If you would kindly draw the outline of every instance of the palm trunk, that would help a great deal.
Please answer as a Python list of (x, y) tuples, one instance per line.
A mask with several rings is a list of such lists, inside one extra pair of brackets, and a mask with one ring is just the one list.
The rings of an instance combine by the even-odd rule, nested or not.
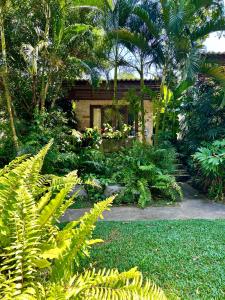
[(42, 76), (42, 80), (41, 95), (41, 112), (44, 112), (45, 108), (45, 104), (48, 91), (49, 87), (50, 80), (48, 76), (47, 81), (46, 83), (45, 80), (44, 76)]
[(114, 90), (113, 99), (115, 104), (119, 103), (118, 102), (118, 94), (117, 96), (118, 92), (118, 46), (116, 45), (115, 61), (114, 72)]
[(2, 78), (4, 87), (4, 92), (6, 100), (8, 113), (9, 117), (10, 124), (12, 135), (13, 141), (16, 151), (18, 151), (19, 147), (18, 139), (15, 127), (13, 114), (12, 109), (12, 102), (10, 92), (8, 86), (8, 81), (6, 76), (4, 74)]
[(165, 100), (165, 106), (163, 118), (162, 123), (162, 132), (166, 131), (165, 130), (166, 124), (166, 120), (168, 109), (168, 93), (169, 93), (167, 89), (167, 92)]
[(154, 145), (158, 145), (159, 128), (160, 126), (161, 116), (161, 112), (163, 96), (164, 91), (163, 88), (165, 84), (166, 80), (167, 67), (167, 63), (165, 63), (163, 71), (163, 74), (160, 89), (160, 99), (156, 105), (157, 105), (156, 114), (155, 132), (154, 139)]
[(58, 98), (58, 95), (62, 87), (62, 80), (60, 83), (58, 82), (56, 90), (55, 95), (52, 100), (51, 107), (52, 110), (55, 106), (55, 105)]
[(160, 105), (158, 107), (157, 105), (156, 114), (155, 131), (154, 140), (154, 145), (157, 146), (158, 144), (159, 127), (160, 121), (160, 114), (161, 108), (160, 110), (161, 105)]
[(114, 114), (115, 114), (113, 122), (115, 123), (114, 126), (117, 127), (118, 119), (118, 44), (116, 40), (115, 52), (115, 56), (114, 73), (114, 82), (113, 91), (114, 91), (113, 96), (113, 100), (114, 110), (115, 108)]
[(146, 143), (145, 128), (145, 116), (144, 99), (144, 74), (143, 59), (141, 59), (141, 63), (140, 76), (140, 89), (141, 105), (141, 129), (142, 139), (143, 143)]
[(13, 142), (16, 150), (17, 152), (19, 148), (17, 133), (16, 132), (13, 114), (12, 109), (12, 100), (9, 88), (8, 81), (8, 72), (7, 63), (6, 46), (4, 30), (4, 26), (3, 13), (1, 8), (0, 11), (0, 25), (1, 37), (2, 57), (3, 62), (4, 66), (4, 70), (3, 73), (2, 78), (4, 89), (4, 93), (6, 101), (10, 124), (12, 135)]
[(32, 76), (32, 105), (35, 109), (37, 107), (39, 110), (39, 106), (37, 102), (37, 76), (38, 75), (34, 74)]
[[(45, 104), (48, 91), (50, 80), (50, 74), (47, 75), (47, 80), (45, 84), (44, 70), (42, 74), (41, 91), (41, 95), (40, 106), (41, 112), (43, 112), (45, 108)], [(46, 15), (45, 13), (46, 19), (45, 29), (44, 38), (45, 42), (47, 42), (49, 38), (49, 34), (50, 24), (51, 13), (49, 5), (47, 3), (46, 10)]]

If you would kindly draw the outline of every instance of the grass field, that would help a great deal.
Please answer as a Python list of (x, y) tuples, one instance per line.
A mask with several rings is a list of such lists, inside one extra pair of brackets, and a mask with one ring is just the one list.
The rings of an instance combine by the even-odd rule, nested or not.
[(164, 289), (168, 299), (192, 299), (196, 300), (201, 299), (225, 299), (225, 220), (218, 220), (214, 221), (204, 220), (190, 220), (188, 221), (152, 221), (130, 222), (99, 222), (95, 231), (95, 236), (104, 239), (104, 243), (94, 247), (91, 253), (91, 260), (97, 268), (101, 268), (105, 267), (110, 268), (116, 267), (121, 271), (136, 266), (143, 272), (145, 277), (148, 277)]

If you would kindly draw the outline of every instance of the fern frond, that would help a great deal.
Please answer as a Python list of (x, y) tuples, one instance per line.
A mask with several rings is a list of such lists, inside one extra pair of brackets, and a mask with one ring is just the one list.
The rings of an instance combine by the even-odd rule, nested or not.
[(57, 243), (60, 244), (67, 239), (68, 233), (72, 233), (67, 247), (60, 256), (60, 259), (56, 260), (52, 272), (52, 277), (54, 281), (58, 281), (62, 278), (69, 279), (73, 273), (74, 269), (74, 263), (78, 264), (80, 257), (88, 255), (88, 251), (90, 247), (88, 243), (92, 236), (93, 231), (95, 227), (95, 223), (97, 222), (98, 218), (103, 218), (102, 213), (109, 209), (113, 201), (114, 197), (109, 198), (94, 205), (94, 206), (89, 213), (85, 213), (85, 215), (79, 219), (79, 224), (74, 224), (76, 227), (62, 230), (57, 237)]
[(2, 176), (7, 173), (11, 170), (15, 168), (15, 167), (19, 165), (25, 160), (28, 158), (28, 155), (24, 155), (20, 156), (16, 158), (7, 165), (2, 169), (0, 169), (0, 176)]
[[(44, 202), (45, 203), (44, 208), (41, 210), (39, 219), (39, 223), (42, 228), (47, 222), (48, 222), (54, 219), (54, 220), (58, 220), (68, 207), (71, 205), (72, 197), (68, 198), (68, 196), (74, 186), (80, 183), (80, 179), (78, 179), (77, 174), (76, 172), (72, 172), (67, 175), (67, 176), (62, 178), (58, 177), (54, 177), (52, 183), (53, 184), (49, 187), (50, 191), (44, 196), (40, 199), (40, 201), (38, 205), (39, 209), (43, 206)], [(60, 190), (56, 195), (54, 198), (49, 201), (48, 201), (52, 192), (56, 190)]]
[(119, 270), (102, 270), (98, 271), (94, 270), (88, 270), (83, 274), (78, 276), (73, 279), (72, 286), (71, 291), (72, 289), (72, 295), (81, 299), (116, 299), (120, 300), (135, 299), (144, 299), (165, 300), (166, 298), (163, 292), (157, 287), (149, 281), (143, 282), (143, 278), (140, 272), (135, 268), (134, 268), (126, 272), (119, 273)]
[(26, 288), (32, 287), (35, 274), (35, 266), (34, 262), (39, 253), (38, 247), (39, 245), (39, 228), (37, 220), (37, 213), (34, 200), (28, 189), (21, 183), (21, 185), (16, 192), (16, 202), (13, 208), (14, 208), (9, 215), (8, 226), (12, 227), (15, 231), (12, 235), (10, 245), (5, 248), (2, 255), (3, 259), (0, 269), (1, 273), (5, 274), (7, 286), (11, 288), (11, 290), (18, 294)]
[(51, 144), (45, 147), (34, 157), (16, 162), (5, 168), (0, 178), (0, 258), (1, 262), (0, 271), (0, 298), (7, 300), (61, 299), (65, 300), (74, 299), (166, 299), (161, 291), (148, 281), (144, 283), (140, 272), (135, 268), (127, 272), (120, 273), (116, 270), (87, 271), (80, 275), (76, 273), (76, 265), (81, 257), (88, 255), (91, 245), (103, 241), (99, 239), (92, 240), (92, 234), (97, 220), (102, 217), (103, 212), (111, 206), (114, 196), (94, 205), (91, 211), (78, 220), (70, 223), (61, 231), (55, 224), (76, 195), (70, 197), (69, 193), (74, 186), (80, 182), (75, 171), (62, 178), (55, 176), (41, 176), (40, 172), (43, 160)]
[(140, 194), (138, 201), (138, 205), (142, 208), (143, 208), (148, 204), (146, 203), (150, 203), (152, 199), (150, 189), (149, 189), (147, 180), (146, 180), (143, 179), (138, 181), (138, 190)]

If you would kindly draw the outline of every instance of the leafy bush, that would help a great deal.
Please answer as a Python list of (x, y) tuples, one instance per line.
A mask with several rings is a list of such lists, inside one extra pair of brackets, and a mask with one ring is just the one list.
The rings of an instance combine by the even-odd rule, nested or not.
[(91, 245), (102, 241), (98, 239), (93, 240), (92, 235), (97, 219), (102, 216), (103, 211), (109, 208), (114, 198), (110, 198), (95, 205), (93, 209), (78, 220), (68, 223), (61, 231), (57, 225), (61, 216), (74, 200), (75, 195), (69, 196), (73, 186), (81, 182), (74, 171), (63, 177), (51, 175), (41, 175), (40, 171), (43, 164), (43, 160), (50, 147), (50, 143), (40, 151), (36, 156), (29, 158), (25, 156), (18, 158), (0, 170), (0, 252), (0, 297), (6, 299), (28, 300), (39, 299), (114, 299), (166, 299), (162, 291), (149, 282), (143, 283), (142, 274), (136, 268), (120, 273), (116, 270), (84, 270), (82, 273), (79, 269), (80, 260), (86, 256)]
[(200, 168), (198, 175), (195, 179), (203, 186), (205, 190), (208, 190), (210, 196), (216, 199), (221, 200), (225, 200), (225, 139), (221, 140), (217, 140), (210, 144), (209, 143), (204, 147), (200, 147), (197, 152), (193, 156), (198, 165), (196, 166)]
[(43, 168), (44, 172), (46, 172), (63, 175), (73, 170), (78, 168), (81, 153), (87, 149), (98, 148), (101, 143), (101, 136), (96, 129), (88, 128), (82, 133), (73, 129), (68, 126), (68, 119), (66, 118), (66, 114), (59, 110), (54, 111), (35, 114), (34, 121), (28, 132), (23, 139), (23, 143), (20, 149), (20, 154), (29, 153), (33, 154), (40, 150), (52, 137), (54, 139), (54, 143), (47, 156)]
[(181, 139), (180, 148), (183, 154), (190, 155), (194, 154), (203, 142), (211, 142), (215, 140), (223, 139), (225, 136), (225, 107), (223, 103), (224, 99), (224, 92), (222, 88), (218, 85), (214, 83), (211, 79), (204, 78), (204, 80), (197, 83), (196, 86), (189, 90), (186, 96), (183, 100), (181, 112), (184, 117), (182, 120)]
[(50, 139), (54, 138), (54, 144), (47, 155), (43, 168), (44, 172), (52, 173), (57, 174), (65, 174), (72, 170), (77, 169), (78, 159), (76, 152), (78, 142), (76, 138), (71, 134), (71, 128), (67, 124), (68, 121), (65, 115), (62, 111), (54, 111), (50, 112), (36, 113), (34, 117), (34, 121), (30, 127), (28, 132), (24, 137), (22, 141), (22, 145), (19, 154), (29, 153), (34, 154), (42, 148)]
[(116, 153), (105, 154), (96, 150), (85, 151), (81, 157), (81, 161), (79, 165), (79, 174), (93, 177), (94, 176), (101, 181), (103, 181), (120, 184), (126, 188), (115, 200), (116, 203), (136, 203), (143, 208), (146, 204), (161, 198), (171, 201), (179, 200), (182, 196), (181, 190), (174, 178), (171, 174), (174, 172), (175, 158), (175, 152), (173, 148), (161, 149), (163, 148), (156, 148), (150, 145), (144, 145), (138, 142), (131, 147), (122, 149), (122, 150)]
[(99, 148), (100, 144), (101, 146), (102, 139), (100, 133), (98, 132), (98, 128), (86, 128), (82, 136), (82, 145), (83, 147), (87, 147), (91, 148), (94, 147)]
[(15, 156), (15, 152), (12, 139), (11, 136), (11, 132), (9, 127), (9, 123), (7, 119), (6, 115), (3, 110), (2, 112), (0, 109), (0, 167), (2, 167), (6, 164)]

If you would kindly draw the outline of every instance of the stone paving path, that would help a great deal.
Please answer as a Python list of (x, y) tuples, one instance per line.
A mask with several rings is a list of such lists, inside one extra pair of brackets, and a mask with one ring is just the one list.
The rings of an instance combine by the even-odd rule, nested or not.
[[(120, 221), (143, 220), (158, 220), (191, 219), (225, 219), (225, 204), (219, 204), (207, 199), (196, 190), (186, 183), (181, 183), (184, 195), (184, 200), (175, 206), (163, 207), (149, 207), (142, 209), (135, 207), (127, 207), (123, 206), (119, 207), (112, 207), (111, 210), (104, 213), (104, 220), (111, 221)], [(75, 220), (84, 214), (84, 212), (89, 211), (89, 209), (68, 209), (64, 216), (63, 216), (61, 220), (62, 222)]]

